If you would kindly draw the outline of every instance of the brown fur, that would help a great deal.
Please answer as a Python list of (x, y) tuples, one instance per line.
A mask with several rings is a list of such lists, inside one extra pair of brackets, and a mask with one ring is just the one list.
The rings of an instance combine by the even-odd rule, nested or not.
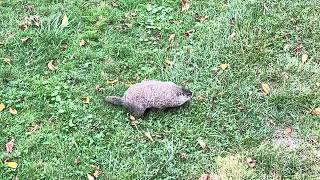
[(109, 96), (105, 97), (105, 100), (110, 103), (127, 107), (134, 115), (138, 117), (143, 116), (144, 112), (149, 108), (153, 108), (162, 109), (169, 107), (177, 107), (182, 105), (186, 102), (191, 100), (192, 96), (192, 92), (179, 86), (172, 82), (165, 82), (154, 80), (147, 80), (136, 84), (132, 86), (124, 93), (123, 97)]

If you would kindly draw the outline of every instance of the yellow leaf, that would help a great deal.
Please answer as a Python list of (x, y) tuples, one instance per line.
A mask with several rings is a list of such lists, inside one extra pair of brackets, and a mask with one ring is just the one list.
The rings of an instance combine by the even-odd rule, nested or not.
[(92, 175), (88, 174), (87, 175), (88, 180), (95, 180), (95, 179)]
[(17, 168), (18, 164), (15, 162), (8, 162), (5, 164), (9, 167), (14, 169)]
[(169, 37), (169, 41), (170, 43), (174, 41), (176, 35), (175, 34), (171, 34)]
[(65, 14), (62, 20), (61, 26), (63, 27), (67, 27), (68, 25), (69, 24), (67, 15)]
[(16, 115), (17, 114), (17, 110), (11, 107), (9, 107), (9, 111), (12, 115)]
[(81, 47), (85, 45), (86, 43), (87, 42), (83, 39), (81, 39), (79, 44), (80, 46)]
[(118, 80), (117, 79), (113, 80), (109, 80), (111, 81), (107, 80), (107, 84), (114, 84), (118, 82)]
[(47, 67), (52, 71), (57, 70), (55, 69), (59, 69), (53, 64), (53, 60), (52, 60), (48, 63)]
[(230, 68), (230, 65), (228, 64), (221, 64), (220, 67), (222, 70), (225, 70)]
[(202, 140), (198, 140), (199, 145), (204, 149), (207, 148), (207, 144)]
[(90, 102), (90, 98), (88, 96), (84, 96), (83, 98), (82, 96), (82, 102), (86, 104), (89, 104)]
[(153, 139), (150, 133), (151, 132), (145, 132), (145, 136), (151, 141), (153, 141)]
[(189, 0), (181, 0), (182, 11), (187, 11), (190, 7)]
[(233, 32), (230, 34), (230, 38), (233, 39), (235, 38), (236, 34), (237, 33)]
[(320, 107), (316, 107), (318, 108), (313, 109), (311, 113), (313, 115), (320, 116)]
[(4, 110), (5, 109), (5, 105), (2, 103), (0, 103), (0, 112)]
[(263, 84), (262, 82), (261, 87), (263, 91), (263, 95), (265, 95), (265, 96), (269, 94), (271, 90), (270, 86), (268, 84), (264, 83)]
[(165, 59), (165, 63), (171, 66), (174, 65), (174, 62), (167, 59), (166, 61)]
[(303, 54), (302, 57), (301, 62), (302, 60), (302, 64), (305, 64), (308, 59), (308, 55), (307, 54)]

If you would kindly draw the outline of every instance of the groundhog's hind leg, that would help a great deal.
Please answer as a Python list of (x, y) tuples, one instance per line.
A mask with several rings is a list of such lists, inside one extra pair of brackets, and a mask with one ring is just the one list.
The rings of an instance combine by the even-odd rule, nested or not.
[(136, 117), (142, 117), (144, 114), (146, 110), (146, 108), (142, 106), (132, 105), (130, 106), (129, 107), (129, 108), (131, 112)]

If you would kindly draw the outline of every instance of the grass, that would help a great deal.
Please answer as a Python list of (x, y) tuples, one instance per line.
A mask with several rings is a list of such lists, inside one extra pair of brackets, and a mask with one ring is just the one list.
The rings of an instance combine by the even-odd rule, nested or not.
[[(189, 11), (181, 12), (180, 1), (168, 0), (153, 1), (151, 11), (146, 7), (149, 1), (117, 0), (119, 7), (111, 7), (111, 1), (94, 0), (64, 1), (35, 0), (28, 3), (34, 7), (34, 12), (25, 11), (26, 2), (17, 0), (0, 0), (0, 40), (4, 45), (0, 50), (0, 103), (18, 110), (18, 114), (14, 116), (6, 110), (0, 112), (0, 141), (2, 148), (0, 155), (2, 161), (0, 179), (84, 179), (95, 171), (94, 165), (99, 167), (102, 173), (98, 179), (197, 179), (206, 171), (225, 179), (306, 179), (319, 178), (320, 170), (319, 144), (320, 130), (319, 117), (310, 114), (311, 110), (320, 105), (320, 57), (319, 2), (315, 0), (302, 1), (272, 0), (230, 1), (226, 7), (222, 1), (192, 1)], [(105, 105), (102, 97), (106, 95), (121, 95), (132, 84), (139, 82), (146, 78), (170, 81), (185, 85), (194, 92), (195, 96), (191, 104), (176, 111), (152, 111), (145, 120), (140, 120), (137, 129), (131, 126), (126, 111), (119, 107)], [(288, 127), (293, 129), (298, 147), (291, 151), (275, 144), (278, 134)], [(24, 17), (31, 15), (40, 15), (41, 27), (30, 27), (24, 31), (18, 27)], [(15, 138), (15, 151), (11, 155), (5, 152), (5, 143)], [(262, 96), (261, 83), (268, 83), (272, 88), (269, 96)], [(18, 169), (10, 169), (4, 164), (5, 160), (18, 162)], [(69, 19), (69, 27), (61, 28), (61, 20), (65, 13)], [(254, 168), (249, 167), (246, 161), (247, 156), (256, 159), (257, 163)], [(197, 15), (208, 15), (209, 19), (201, 23), (194, 20)], [(47, 65), (52, 59), (57, 67), (56, 71), (49, 70)], [(202, 149), (197, 142), (201, 139), (208, 144), (209, 149)], [(301, 54), (309, 54), (309, 60), (301, 65)], [(80, 99), (85, 96), (90, 97), (90, 104), (84, 104)], [(230, 64), (230, 68), (222, 71), (219, 66), (224, 63)], [(104, 92), (96, 92), (95, 87), (98, 83), (104, 88)], [(154, 142), (145, 137), (144, 132), (151, 132)], [(174, 33), (176, 37), (170, 48), (169, 36)], [(303, 46), (300, 53), (296, 53), (295, 49), (301, 42)], [(195, 30), (188, 38), (183, 34), (190, 29)], [(84, 47), (78, 46), (81, 39), (88, 41)], [(23, 44), (20, 39), (30, 37), (31, 41)], [(119, 81), (113, 85), (106, 82), (115, 79)], [(230, 25), (230, 18), (235, 18), (235, 26)], [(188, 159), (181, 158), (181, 153), (187, 153)], [(4, 58), (11, 59), (11, 65), (4, 62)], [(228, 36), (233, 32), (237, 33), (234, 39)], [(35, 125), (41, 126), (36, 131), (31, 130)], [(175, 63), (171, 66), (166, 63), (166, 59)], [(80, 164), (73, 163), (79, 156)], [(155, 34), (162, 34), (158, 41)], [(65, 43), (69, 47), (64, 50)]]

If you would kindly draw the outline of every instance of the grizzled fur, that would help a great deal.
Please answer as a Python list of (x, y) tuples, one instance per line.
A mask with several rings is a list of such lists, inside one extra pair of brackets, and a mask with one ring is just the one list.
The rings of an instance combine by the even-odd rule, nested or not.
[(179, 86), (172, 82), (165, 82), (154, 80), (147, 80), (136, 84), (132, 86), (124, 93), (123, 97), (109, 96), (105, 97), (106, 102), (127, 107), (134, 115), (138, 117), (143, 116), (146, 109), (151, 108), (163, 109), (169, 107), (177, 107), (182, 105), (186, 102), (191, 100), (192, 96), (192, 92)]

